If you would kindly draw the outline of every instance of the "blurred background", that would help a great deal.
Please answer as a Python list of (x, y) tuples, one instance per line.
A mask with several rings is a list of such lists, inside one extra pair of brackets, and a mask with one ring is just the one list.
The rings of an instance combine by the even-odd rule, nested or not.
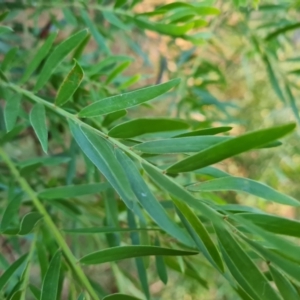
[[(299, 1), (242, 1), (238, 0), (206, 1), (184, 1), (194, 5), (217, 8), (197, 19), (197, 25), (187, 34), (181, 35), (158, 27), (151, 27), (150, 21), (178, 25), (195, 19), (195, 13), (184, 11), (179, 7), (158, 13), (153, 13), (166, 4), (180, 2), (159, 0), (105, 1), (33, 1), (0, 1), (0, 10), (10, 9), (4, 24), (12, 26), (17, 34), (14, 38), (2, 36), (0, 42), (0, 55), (4, 55), (16, 45), (21, 48), (15, 65), (25, 60), (23, 53), (30, 53), (31, 47), (43, 43), (51, 31), (60, 30), (56, 44), (80, 28), (88, 27), (93, 38), (89, 40), (81, 60), (84, 71), (94, 82), (78, 92), (78, 96), (97, 100), (108, 95), (159, 83), (178, 77), (182, 79), (179, 88), (169, 96), (168, 101), (157, 101), (152, 105), (145, 105), (142, 109), (130, 111), (129, 115), (119, 118), (120, 122), (139, 114), (146, 116), (169, 116), (192, 119), (199, 129), (214, 126), (231, 126), (230, 135), (237, 135), (249, 131), (289, 122), (299, 122), (300, 56), (300, 42)], [(244, 154), (219, 164), (219, 168), (233, 175), (251, 178), (265, 183), (300, 200), (300, 147), (298, 130), (287, 137), (281, 146)], [(168, 285), (164, 286), (150, 270), (150, 292), (158, 299), (208, 300), (227, 299), (237, 299), (236, 295), (222, 278), (204, 266), (200, 275), (209, 282), (209, 290), (205, 289), (197, 275), (191, 268), (184, 279), (180, 273), (182, 265), (178, 262), (170, 273)], [(288, 217), (299, 219), (299, 213), (294, 208), (263, 202), (252, 196), (221, 192), (210, 196), (218, 203), (240, 204)], [(22, 150), (11, 144), (11, 152), (17, 158), (23, 160), (28, 159), (40, 152), (33, 139), (24, 137)], [(136, 278), (127, 279), (124, 275), (115, 273), (124, 292), (136, 290), (136, 295), (141, 296)], [(103, 270), (103, 274), (97, 276), (109, 290), (113, 290), (115, 283), (111, 282), (110, 271)], [(54, 88), (61, 80), (60, 73), (65, 75), (67, 69), (63, 64), (51, 80)], [(52, 154), (62, 152), (63, 146), (54, 137)], [(141, 15), (150, 20), (147, 24), (131, 20), (133, 14)], [(51, 130), (59, 132), (61, 128), (58, 123)], [(82, 5), (86, 7), (88, 14), (81, 10)], [(15, 77), (21, 70), (15, 68)], [(200, 174), (204, 178), (210, 174)], [(59, 169), (54, 171), (59, 176)], [(112, 5), (115, 10), (111, 12)]]

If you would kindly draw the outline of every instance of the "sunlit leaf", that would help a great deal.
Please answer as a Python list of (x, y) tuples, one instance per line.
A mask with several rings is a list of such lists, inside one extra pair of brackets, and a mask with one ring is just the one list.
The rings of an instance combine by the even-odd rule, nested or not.
[(296, 206), (300, 206), (300, 201), (279, 192), (268, 186), (264, 184), (250, 179), (238, 177), (228, 176), (224, 177), (190, 185), (188, 186), (188, 190), (193, 191), (199, 191), (203, 192), (208, 191), (242, 191), (246, 193), (254, 195), (267, 200), (287, 205)]
[(171, 166), (166, 171), (170, 173), (186, 172), (205, 167), (212, 164), (219, 162), (225, 159), (266, 144), (271, 142), (291, 132), (295, 128), (295, 124), (291, 123), (286, 125), (255, 131), (248, 133), (218, 144), (202, 151), (183, 160)]
[(180, 79), (175, 79), (168, 82), (158, 85), (144, 88), (126, 93), (102, 99), (82, 109), (79, 114), (79, 117), (93, 117), (114, 112), (118, 111), (135, 106), (153, 99), (165, 93), (180, 83)]

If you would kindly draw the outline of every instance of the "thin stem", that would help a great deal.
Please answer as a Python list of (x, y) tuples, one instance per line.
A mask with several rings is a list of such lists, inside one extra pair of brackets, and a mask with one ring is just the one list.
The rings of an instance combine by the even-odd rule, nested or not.
[(80, 120), (77, 116), (66, 111), (45, 100), (22, 88), (21, 88), (14, 84), (1, 82), (1, 85), (5, 86), (5, 87), (13, 89), (16, 93), (22, 94), (31, 100), (37, 103), (41, 103), (53, 111), (62, 116), (66, 118), (70, 119), (79, 125), (86, 128), (91, 131), (92, 131), (101, 136), (113, 144), (113, 145), (118, 147), (139, 161), (145, 164), (149, 165), (153, 168), (162, 173), (163, 171), (142, 158), (141, 156), (137, 154), (128, 147), (117, 140), (108, 136), (107, 134), (91, 126)]
[(48, 227), (54, 236), (59, 246), (62, 250), (67, 260), (80, 281), (94, 300), (100, 299), (94, 290), (85, 274), (78, 263), (76, 258), (74, 256), (63, 237), (43, 205), (37, 196), (35, 192), (30, 186), (26, 180), (22, 177), (12, 161), (7, 155), (4, 150), (0, 146), (0, 156), (8, 167), (15, 178), (19, 183), (22, 188), (27, 194), (31, 199), (33, 203), (37, 209), (42, 215), (45, 223)]

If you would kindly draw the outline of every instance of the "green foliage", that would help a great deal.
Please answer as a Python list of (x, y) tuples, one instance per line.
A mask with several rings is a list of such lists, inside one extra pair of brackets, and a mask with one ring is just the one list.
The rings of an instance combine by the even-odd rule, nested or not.
[[(286, 3), (261, 5), (256, 1), (226, 1), (219, 6), (212, 1), (192, 1), (146, 6), (146, 1), (118, 1), (80, 2), (44, 1), (1, 4), (0, 49), (1, 59), (0, 76), (0, 148), (1, 243), (8, 246), (1, 252), (0, 299), (161, 299), (167, 297), (152, 288), (152, 283), (158, 280), (176, 292), (183, 284), (197, 284), (196, 294), (203, 293), (203, 299), (207, 299), (205, 288), (211, 293), (220, 283), (225, 289), (220, 298), (265, 300), (298, 299), (300, 295), (299, 221), (272, 214), (261, 203), (259, 198), (297, 210), (300, 203), (296, 195), (288, 195), (275, 188), (276, 184), (267, 184), (230, 172), (224, 166), (235, 166), (239, 160), (250, 160), (252, 165), (266, 153), (279, 153), (290, 146), (283, 137), (298, 130), (292, 120), (300, 122), (297, 98), (299, 68), (291, 70), (282, 66), (279, 55), (288, 49), (292, 33), (296, 33), (300, 23), (291, 21), (285, 14), (296, 12), (298, 8)], [(255, 115), (255, 130), (245, 133), (238, 129), (243, 120), (236, 113), (244, 109), (233, 100), (223, 100), (214, 95), (222, 95), (239, 72), (227, 72), (235, 62), (226, 53), (227, 35), (220, 38), (237, 16), (238, 22), (235, 34), (242, 37), (232, 56), (241, 55), (241, 64), (256, 65), (265, 72), (263, 84), (269, 86), (281, 105), (291, 113), (284, 124), (258, 129), (261, 120)], [(151, 60), (140, 40), (155, 48), (149, 31), (167, 44), (168, 50), (161, 59), (157, 79), (140, 67), (143, 60), (145, 67)], [(239, 202), (225, 191), (245, 192), (250, 195), (259, 208), (252, 207), (244, 198)], [(253, 73), (246, 68), (244, 81), (251, 82)], [(47, 15), (48, 24), (40, 29), (40, 18)], [(285, 63), (299, 61), (298, 57), (285, 58)], [(259, 26), (252, 24), (257, 16), (263, 21)], [(16, 19), (21, 12), (25, 19), (22, 24)], [(198, 49), (208, 49), (203, 56), (199, 55)], [(182, 50), (179, 45), (189, 45), (189, 50)], [(184, 298), (175, 294), (174, 298)]]

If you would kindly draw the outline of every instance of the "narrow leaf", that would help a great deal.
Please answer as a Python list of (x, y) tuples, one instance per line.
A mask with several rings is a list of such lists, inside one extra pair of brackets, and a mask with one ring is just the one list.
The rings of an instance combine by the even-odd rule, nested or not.
[(102, 299), (104, 300), (140, 300), (140, 299), (135, 297), (124, 294), (118, 293), (114, 294), (112, 294), (107, 296)]
[(91, 132), (86, 129), (84, 129), (72, 122), (69, 123), (72, 134), (79, 146), (85, 154), (93, 163), (106, 178), (113, 188), (115, 189), (127, 206), (128, 208), (132, 208), (135, 197), (132, 191), (127, 177), (124, 171), (117, 160), (114, 155), (113, 149), (109, 143), (101, 137)]
[(115, 247), (102, 250), (92, 253), (81, 258), (80, 262), (84, 264), (100, 264), (102, 263), (116, 261), (129, 258), (149, 256), (176, 256), (197, 255), (199, 252), (180, 250), (160, 247), (150, 246), (140, 246), (134, 245), (136, 246), (127, 246)]
[(212, 164), (219, 162), (225, 159), (266, 144), (271, 142), (285, 135), (290, 132), (297, 126), (293, 123), (285, 125), (256, 131), (245, 134), (229, 140), (218, 144), (202, 151), (183, 160), (173, 165), (166, 170), (170, 173), (186, 172), (205, 167)]
[(57, 32), (54, 32), (50, 34), (45, 42), (35, 54), (33, 57), (33, 58), (29, 64), (20, 81), (21, 84), (25, 83), (29, 78), (32, 74), (38, 67), (49, 52), (55, 39), (57, 35)]
[(55, 300), (57, 299), (57, 295), (59, 282), (59, 277), (61, 262), (61, 252), (59, 249), (54, 255), (49, 265), (48, 269), (44, 278), (41, 293), (41, 300)]
[(122, 124), (118, 125), (111, 129), (108, 133), (109, 136), (117, 138), (130, 138), (138, 136), (149, 133), (162, 132), (173, 131), (185, 129), (189, 127), (189, 125), (183, 121), (178, 119), (170, 119), (155, 118), (151, 119), (137, 119), (122, 123)]
[(0, 291), (2, 291), (4, 287), (9, 280), (15, 272), (23, 263), (26, 259), (28, 255), (29, 254), (24, 254), (24, 255), (20, 257), (6, 269), (2, 275), (1, 274), (0, 281)]
[(296, 290), (289, 280), (279, 271), (274, 267), (271, 265), (270, 264), (269, 268), (273, 279), (279, 291), (283, 298), (284, 299), (295, 300), (299, 299), (299, 296)]
[(147, 153), (154, 154), (175, 153), (179, 153), (198, 152), (205, 149), (222, 142), (232, 139), (231, 137), (217, 136), (196, 136), (194, 137), (187, 137), (166, 139), (151, 141), (139, 144), (133, 147), (133, 149)]
[(17, 215), (20, 207), (23, 195), (22, 193), (21, 193), (12, 198), (12, 199), (8, 204), (3, 214), (1, 224), (1, 231), (5, 231), (6, 230)]
[(158, 228), (123, 228), (103, 227), (92, 227), (90, 228), (83, 228), (67, 229), (63, 229), (64, 232), (72, 234), (93, 234), (106, 233), (123, 232), (142, 231), (160, 231), (160, 229)]
[(242, 191), (252, 195), (254, 195), (267, 200), (287, 205), (296, 206), (300, 206), (300, 201), (297, 200), (289, 196), (283, 194), (264, 184), (250, 179), (238, 177), (229, 176), (190, 185), (188, 186), (188, 190), (193, 191), (199, 191), (203, 192), (208, 191)]
[(95, 194), (102, 192), (106, 190), (110, 187), (109, 183), (105, 182), (107, 183), (101, 183), (87, 184), (77, 185), (63, 186), (54, 188), (50, 188), (42, 191), (38, 193), (38, 196), (42, 198), (49, 199), (53, 199), (70, 198), (82, 196), (86, 195)]
[(79, 114), (79, 117), (93, 117), (114, 112), (117, 111), (135, 106), (153, 99), (165, 93), (180, 83), (180, 79), (175, 79), (165, 83), (157, 85), (144, 88), (130, 92), (102, 99), (82, 109)]
[(35, 86), (34, 91), (36, 92), (43, 87), (46, 82), (47, 82), (51, 75), (58, 66), (63, 60), (71, 51), (75, 49), (76, 46), (84, 40), (87, 35), (88, 31), (85, 29), (79, 32), (78, 32), (67, 39), (61, 43), (56, 47), (48, 58), (39, 76)]
[(168, 215), (165, 210), (162, 206), (157, 200), (143, 179), (135, 165), (133, 161), (124, 153), (116, 148), (116, 155), (124, 170), (126, 174), (129, 179), (132, 189), (143, 208), (147, 211), (151, 218), (164, 230), (172, 236), (187, 245), (193, 245), (192, 241), (189, 237)]
[(36, 134), (36, 135), (40, 142), (42, 146), (43, 151), (47, 154), (48, 146), (48, 134), (46, 122), (46, 117), (45, 108), (43, 104), (36, 103), (33, 107), (30, 113), (30, 122)]
[(125, 110), (122, 110), (112, 113), (106, 115), (102, 123), (102, 124), (104, 127), (108, 127), (110, 125), (114, 122), (121, 118), (127, 114), (127, 111)]
[(223, 248), (234, 264), (238, 270), (244, 270), (241, 273), (247, 283), (255, 292), (261, 300), (268, 300), (273, 299), (280, 300), (280, 299), (276, 292), (272, 288), (267, 279), (260, 271), (254, 263), (229, 232), (224, 228), (215, 228), (219, 240)]
[(8, 69), (13, 62), (17, 53), (18, 49), (18, 47), (13, 47), (7, 52), (1, 64), (1, 70), (4, 72)]
[(239, 214), (239, 216), (254, 223), (256, 225), (270, 232), (278, 234), (283, 235), (291, 236), (300, 238), (300, 222), (295, 220), (285, 218), (267, 214), (249, 213), (241, 213), (243, 214)]
[(188, 132), (174, 136), (174, 138), (184, 137), (195, 136), (216, 135), (215, 134), (226, 132), (231, 130), (232, 128), (233, 127), (224, 126), (222, 127), (208, 128), (196, 130), (194, 131)]
[(21, 95), (20, 95), (13, 93), (6, 99), (6, 104), (4, 110), (4, 118), (7, 132), (11, 131), (14, 127), (18, 117), (21, 100)]
[(40, 213), (36, 212), (33, 212), (26, 214), (21, 221), (20, 230), (18, 233), (20, 235), (26, 235), (30, 233), (34, 228), (38, 222), (42, 219), (43, 216)]
[(189, 224), (184, 224), (194, 240), (198, 248), (211, 263), (213, 265), (221, 272), (224, 272), (224, 267), (218, 250), (209, 235), (206, 229), (200, 220), (194, 212), (190, 209), (188, 205), (174, 198), (173, 197), (173, 201), (178, 208), (178, 212), (183, 215), (188, 223)]
[(75, 65), (64, 80), (59, 88), (55, 101), (56, 106), (61, 106), (67, 102), (69, 101), (69, 100), (76, 91), (80, 85), (81, 82), (83, 78), (83, 71), (79, 64), (75, 60)]
[[(156, 265), (156, 269), (158, 274), (161, 281), (166, 285), (168, 281), (168, 275), (164, 259), (162, 256), (156, 256), (155, 259)], [(161, 246), (158, 238), (156, 236), (155, 242), (155, 246), (161, 247), (159, 246)]]

